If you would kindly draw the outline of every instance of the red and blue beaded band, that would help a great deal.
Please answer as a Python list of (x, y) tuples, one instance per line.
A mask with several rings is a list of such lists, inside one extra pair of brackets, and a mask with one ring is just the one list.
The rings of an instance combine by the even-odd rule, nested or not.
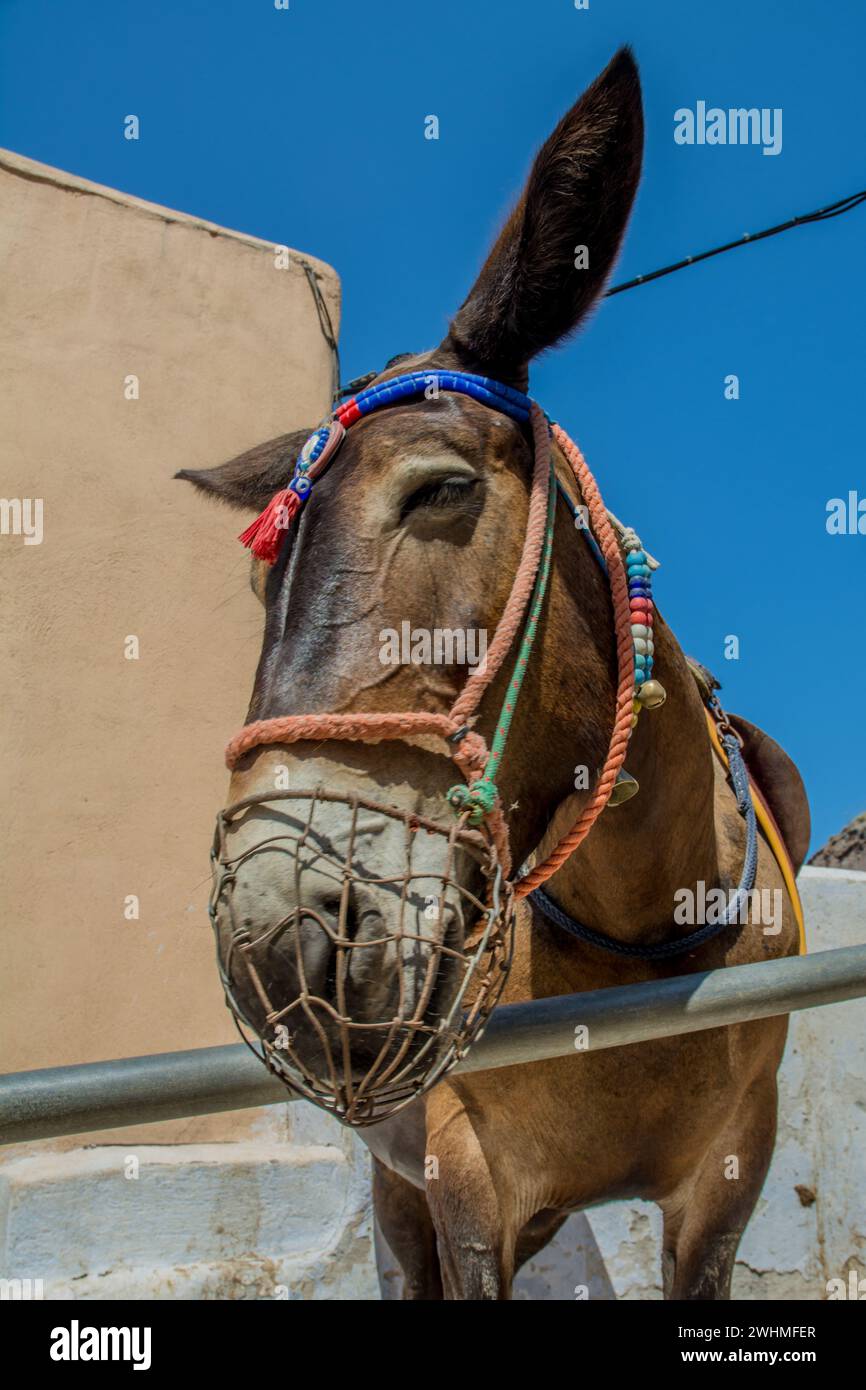
[(531, 400), (525, 393), (486, 377), (458, 371), (429, 370), (406, 373), (371, 386), (345, 401), (335, 409), (331, 418), (311, 434), (300, 453), (291, 481), (274, 496), (260, 516), (238, 537), (256, 557), (273, 566), (279, 557), (286, 531), (310, 494), (314, 481), (321, 474), (336, 452), (347, 428), (375, 410), (421, 396), (436, 397), (441, 390), (464, 394), (521, 422), (529, 420)]
[(407, 373), (371, 386), (343, 403), (335, 410), (334, 415), (347, 427), (376, 409), (422, 395), (434, 398), (441, 391), (450, 391), (466, 395), (521, 422), (528, 421), (532, 402), (528, 395), (493, 379), (470, 373), (437, 369)]

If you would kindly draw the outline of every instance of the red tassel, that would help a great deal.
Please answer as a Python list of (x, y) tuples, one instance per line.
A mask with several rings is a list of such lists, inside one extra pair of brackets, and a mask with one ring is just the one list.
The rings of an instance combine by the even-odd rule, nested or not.
[(286, 532), (293, 518), (300, 508), (301, 499), (295, 491), (286, 488), (276, 493), (264, 510), (239, 537), (243, 545), (251, 549), (253, 555), (271, 565), (277, 562)]

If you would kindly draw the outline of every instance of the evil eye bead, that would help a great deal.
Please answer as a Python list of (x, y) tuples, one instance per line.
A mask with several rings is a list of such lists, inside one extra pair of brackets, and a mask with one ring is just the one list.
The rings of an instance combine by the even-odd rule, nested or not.
[(330, 431), (325, 426), (315, 431), (307, 440), (300, 453), (297, 466), (300, 471), (305, 470), (321, 453), (329, 436)]
[(302, 474), (294, 476), (289, 485), (289, 489), (294, 492), (300, 499), (305, 499), (311, 490), (312, 486), (311, 480)]

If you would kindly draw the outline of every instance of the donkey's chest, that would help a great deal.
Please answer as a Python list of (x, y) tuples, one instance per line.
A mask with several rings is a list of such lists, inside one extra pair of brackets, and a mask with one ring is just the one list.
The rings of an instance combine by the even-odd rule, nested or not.
[(500, 1191), (520, 1210), (575, 1209), (620, 1197), (660, 1198), (674, 1191), (691, 1173), (716, 1135), (725, 1131), (753, 1077), (779, 1062), (787, 1021), (774, 1019), (761, 1022), (469, 1075), (445, 1081), (428, 1098), (378, 1126), (363, 1131), (364, 1141), (381, 1162), (420, 1189), (482, 1161), (496, 1172)]

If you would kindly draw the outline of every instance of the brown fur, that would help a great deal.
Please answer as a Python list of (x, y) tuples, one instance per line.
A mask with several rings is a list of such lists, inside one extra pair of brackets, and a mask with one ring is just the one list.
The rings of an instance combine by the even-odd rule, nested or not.
[[(406, 1298), (507, 1299), (516, 1265), (546, 1241), (568, 1213), (604, 1199), (640, 1197), (658, 1202), (664, 1214), (663, 1268), (666, 1297), (703, 1299), (727, 1297), (737, 1244), (764, 1181), (775, 1134), (775, 1076), (785, 1040), (786, 1020), (769, 1020), (446, 1081), (405, 1113), (363, 1134), (375, 1156), (374, 1196), (379, 1224), (406, 1272)], [(387, 409), (354, 426), (267, 582), (265, 638), (249, 718), (314, 710), (447, 710), (465, 675), (458, 669), (378, 666), (375, 635), (384, 625), (496, 627), (518, 562), (525, 524), (531, 453), (526, 430), (464, 397)], [(520, 382), (531, 357), (572, 329), (600, 292), (616, 253), (637, 183), (642, 129), (637, 70), (624, 50), (561, 123), (540, 154), (525, 192), (442, 346), (385, 374), (428, 364), (478, 369)], [(565, 908), (595, 928), (624, 941), (653, 943), (689, 930), (673, 923), (673, 896), (678, 887), (737, 883), (745, 837), (725, 776), (711, 753), (701, 702), (681, 651), (660, 616), (656, 629), (656, 669), (668, 691), (665, 707), (642, 715), (629, 749), (628, 768), (641, 784), (637, 798), (607, 812), (550, 887)], [(536, 848), (552, 821), (574, 819), (573, 766), (600, 767), (612, 724), (616, 662), (608, 585), (560, 500), (552, 580), (501, 778), (516, 863)], [(767, 937), (757, 925), (730, 929), (699, 951), (659, 965), (612, 956), (573, 941), (523, 905), (506, 999), (514, 1001), (600, 988), (796, 953), (798, 935), (787, 896), (783, 931)], [(286, 437), (192, 480), (236, 504), (259, 506), (284, 482), (295, 439)], [(375, 783), (408, 779), (426, 794), (441, 794), (453, 773), (445, 760), (391, 743), (377, 748), (335, 747), (332, 754)], [(441, 458), (466, 462), (478, 480), (469, 494), (443, 507), (426, 501), (418, 469)], [(248, 758), (233, 779), (232, 798), (262, 787), (271, 751)], [(784, 888), (778, 866), (762, 841), (757, 887)], [(506, 673), (485, 699), (480, 727), (489, 736)], [(590, 245), (590, 271), (573, 269), (573, 247)], [(424, 1156), (437, 1158), (439, 1175), (425, 1183)], [(725, 1173), (732, 1155), (740, 1166), (736, 1180)], [(303, 747), (278, 754), (304, 760)]]

